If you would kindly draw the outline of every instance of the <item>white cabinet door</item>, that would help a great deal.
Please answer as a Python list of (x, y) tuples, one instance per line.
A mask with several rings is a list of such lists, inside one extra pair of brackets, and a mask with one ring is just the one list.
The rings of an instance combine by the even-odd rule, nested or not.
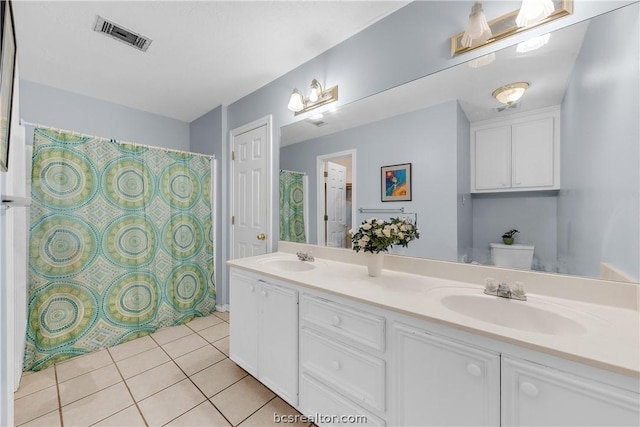
[(230, 315), (230, 358), (236, 363), (252, 375), (257, 376), (258, 372), (258, 306), (259, 284), (255, 279), (236, 273), (232, 271), (230, 278), (230, 304), (232, 308)]
[(293, 406), (297, 405), (298, 385), (298, 295), (296, 291), (282, 287), (261, 282), (260, 297), (259, 376), (261, 381)]
[(499, 354), (485, 351), (434, 335), (406, 325), (396, 324), (393, 328), (396, 352), (393, 373), (397, 415), (394, 425), (433, 425), (498, 426), (500, 422), (500, 363)]
[(474, 153), (472, 160), (474, 168), (473, 175), (475, 179), (475, 190), (481, 190), (500, 189), (509, 188), (511, 185), (511, 126), (501, 126), (493, 128), (478, 130), (475, 133), (475, 138), (473, 147)]
[(616, 426), (620, 425), (631, 426), (640, 426), (640, 406), (638, 394), (537, 364), (503, 356), (502, 365), (502, 424), (512, 426)]
[(554, 152), (554, 117), (547, 117), (541, 119), (512, 125), (512, 187), (528, 188), (533, 187), (552, 187), (554, 183)]

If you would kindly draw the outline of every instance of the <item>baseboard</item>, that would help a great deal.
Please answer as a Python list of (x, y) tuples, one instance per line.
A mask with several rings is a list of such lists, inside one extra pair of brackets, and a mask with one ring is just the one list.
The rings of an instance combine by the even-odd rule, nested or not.
[(216, 305), (215, 307), (216, 311), (223, 312), (228, 312), (229, 310), (229, 304), (225, 304), (221, 305)]

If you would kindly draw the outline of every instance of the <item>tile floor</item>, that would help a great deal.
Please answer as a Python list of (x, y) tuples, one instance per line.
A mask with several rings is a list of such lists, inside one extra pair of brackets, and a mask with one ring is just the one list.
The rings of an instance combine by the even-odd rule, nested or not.
[(14, 397), (15, 426), (263, 426), (274, 425), (274, 413), (281, 415), (299, 414), (296, 410), (283, 401), (228, 358), (229, 338), (228, 312), (216, 312), (208, 317), (196, 318), (186, 325), (164, 328), (153, 334), (104, 350), (65, 361), (42, 371), (25, 373)]

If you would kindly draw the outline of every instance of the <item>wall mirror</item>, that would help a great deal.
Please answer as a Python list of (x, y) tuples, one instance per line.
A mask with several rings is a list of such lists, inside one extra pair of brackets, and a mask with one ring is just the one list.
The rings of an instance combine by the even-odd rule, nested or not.
[[(515, 243), (534, 246), (531, 269), (539, 271), (638, 282), (640, 271), (640, 156), (638, 123), (639, 105), (638, 26), (639, 4), (635, 3), (551, 33), (542, 47), (524, 52), (516, 45), (324, 113), (281, 127), (280, 169), (301, 173), (297, 238), (308, 243), (347, 247), (349, 238), (332, 238), (325, 219), (332, 214), (324, 206), (339, 206), (345, 231), (372, 216), (381, 218), (407, 214), (416, 216), (421, 238), (391, 253), (442, 260), (491, 264), (490, 243), (500, 243), (502, 234), (512, 228), (520, 230)], [(556, 122), (559, 147), (559, 190), (472, 193), (470, 144), (477, 124), (493, 120), (503, 121), (555, 108), (559, 118)], [(412, 162), (412, 201), (382, 203), (380, 196), (380, 167)], [(492, 97), (494, 89), (512, 82), (529, 82), (529, 88), (519, 102), (509, 107)], [(323, 169), (334, 157), (345, 165), (344, 196), (339, 188), (330, 196)], [(279, 225), (294, 228), (295, 216), (288, 209)], [(326, 203), (338, 196), (344, 203)]]

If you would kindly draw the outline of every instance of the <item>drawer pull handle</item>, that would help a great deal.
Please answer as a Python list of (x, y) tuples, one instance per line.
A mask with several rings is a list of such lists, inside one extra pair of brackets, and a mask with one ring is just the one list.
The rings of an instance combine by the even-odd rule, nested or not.
[(468, 373), (472, 376), (474, 377), (478, 377), (482, 376), (482, 371), (481, 367), (476, 364), (472, 363), (469, 363), (466, 368)]
[(332, 367), (337, 371), (341, 369), (341, 366), (339, 362), (337, 361), (333, 361), (332, 363)]
[(522, 382), (520, 385), (520, 390), (526, 395), (531, 397), (535, 397), (539, 394), (539, 390), (538, 389), (533, 383), (529, 382)]
[(332, 320), (332, 324), (335, 326), (336, 326), (340, 325), (341, 321), (340, 317), (338, 316), (333, 316)]

